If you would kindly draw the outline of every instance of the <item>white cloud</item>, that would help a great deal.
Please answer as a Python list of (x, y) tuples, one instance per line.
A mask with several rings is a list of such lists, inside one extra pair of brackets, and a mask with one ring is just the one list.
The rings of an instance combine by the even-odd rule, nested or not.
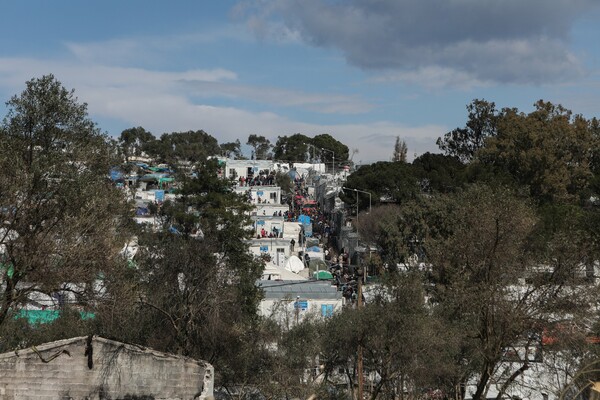
[(224, 97), (238, 99), (250, 99), (260, 103), (278, 106), (295, 107), (303, 107), (311, 111), (322, 113), (357, 114), (364, 113), (372, 110), (374, 106), (356, 96), (339, 95), (320, 93), (309, 93), (272, 87), (262, 87), (247, 85), (186, 79), (181, 82), (194, 95), (205, 98), (216, 97)]
[(419, 68), (414, 70), (396, 71), (383, 73), (369, 80), (376, 83), (399, 82), (421, 86), (429, 90), (436, 90), (448, 88), (455, 88), (461, 90), (469, 90), (475, 87), (489, 86), (493, 82), (479, 80), (473, 74), (455, 69), (451, 68), (435, 66), (428, 66)]
[(142, 60), (146, 63), (153, 62), (157, 63), (163, 61), (169, 54), (173, 54), (210, 43), (227, 40), (233, 40), (237, 42), (244, 42), (253, 40), (242, 27), (231, 25), (226, 26), (205, 32), (185, 33), (175, 35), (145, 36), (141, 38), (130, 37), (82, 43), (70, 41), (66, 41), (63, 46), (78, 60), (82, 62), (118, 65), (137, 64)]
[[(359, 148), (359, 154), (354, 159), (366, 162), (390, 159), (394, 139), (398, 135), (407, 141), (410, 153), (416, 152), (435, 151), (434, 140), (448, 129), (440, 126), (409, 127), (390, 122), (321, 125), (298, 121), (270, 112), (257, 113), (234, 107), (220, 107), (207, 104), (196, 104), (192, 99), (193, 91), (184, 88), (183, 81), (212, 82), (216, 85), (236, 78), (236, 74), (226, 70), (199, 70), (180, 72), (147, 71), (142, 69), (124, 68), (23, 59), (0, 59), (0, 87), (10, 92), (7, 96), (21, 91), (25, 81), (51, 72), (68, 88), (75, 88), (78, 99), (87, 103), (90, 116), (95, 120), (107, 119), (121, 121), (124, 129), (133, 126), (142, 126), (157, 135), (167, 132), (204, 129), (222, 142), (233, 141), (238, 138), (243, 142), (252, 133), (264, 135), (275, 141), (277, 136), (288, 135), (300, 132), (311, 136), (324, 133), (330, 133), (351, 148)], [(278, 101), (289, 96), (289, 104), (319, 107), (329, 102), (340, 108), (361, 106), (360, 100), (353, 104), (342, 96), (299, 93), (295, 98), (292, 92), (270, 88), (263, 93), (264, 101)], [(247, 96), (257, 92), (261, 89), (241, 85), (228, 88), (232, 93), (239, 96)], [(117, 135), (121, 132), (110, 132)]]

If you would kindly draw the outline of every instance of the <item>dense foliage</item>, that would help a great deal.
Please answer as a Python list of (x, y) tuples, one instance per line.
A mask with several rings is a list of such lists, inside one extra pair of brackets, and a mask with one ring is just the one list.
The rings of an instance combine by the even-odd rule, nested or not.
[(2, 223), (0, 230), (0, 260), (1, 268), (0, 325), (13, 313), (36, 296), (49, 296), (62, 289), (68, 289), (76, 295), (79, 304), (85, 305), (97, 298), (93, 283), (100, 273), (109, 273), (120, 265), (118, 254), (123, 242), (124, 197), (108, 182), (107, 173), (116, 160), (115, 153), (108, 140), (88, 117), (85, 104), (79, 104), (72, 91), (66, 90), (51, 74), (28, 82), (24, 91), (7, 102), (8, 112), (0, 127), (0, 208)]

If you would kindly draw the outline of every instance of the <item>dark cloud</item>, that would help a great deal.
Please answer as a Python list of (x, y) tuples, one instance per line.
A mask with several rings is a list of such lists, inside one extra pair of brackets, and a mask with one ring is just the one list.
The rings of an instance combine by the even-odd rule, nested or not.
[(281, 32), (315, 46), (339, 49), (350, 63), (364, 69), (395, 71), (406, 73), (434, 67), (466, 74), (478, 82), (528, 83), (539, 84), (581, 76), (583, 70), (579, 61), (569, 48), (569, 33), (574, 21), (584, 13), (600, 5), (596, 0), (352, 0), (261, 0), (243, 3), (246, 17), (253, 27), (260, 27), (260, 35), (282, 36)]

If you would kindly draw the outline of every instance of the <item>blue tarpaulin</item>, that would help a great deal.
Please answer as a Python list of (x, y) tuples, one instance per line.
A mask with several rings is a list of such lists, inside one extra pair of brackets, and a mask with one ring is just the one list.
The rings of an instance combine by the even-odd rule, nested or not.
[(123, 173), (117, 168), (112, 168), (109, 173), (110, 175), (110, 179), (114, 181), (120, 180), (123, 179)]
[(302, 223), (303, 225), (307, 225), (311, 223), (311, 220), (309, 216), (307, 215), (301, 214), (298, 218), (298, 222)]

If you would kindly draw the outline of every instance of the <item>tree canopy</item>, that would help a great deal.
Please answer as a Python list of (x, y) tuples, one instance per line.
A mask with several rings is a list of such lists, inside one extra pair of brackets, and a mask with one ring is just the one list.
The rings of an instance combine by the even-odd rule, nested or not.
[(270, 142), (266, 137), (254, 134), (250, 134), (246, 144), (252, 147), (253, 151), (251, 159), (261, 160), (268, 159), (273, 156), (270, 152), (272, 146)]
[(407, 151), (408, 151), (406, 143), (403, 139), (402, 141), (399, 136), (397, 136), (394, 148), (394, 152), (392, 157), (392, 161), (397, 162), (407, 162)]
[(220, 147), (223, 155), (228, 158), (240, 159), (242, 156), (241, 147), (241, 143), (238, 138), (235, 142), (229, 142), (221, 144)]
[(156, 140), (153, 134), (147, 131), (142, 127), (136, 127), (123, 130), (119, 138), (119, 144), (123, 155), (127, 162), (131, 156), (140, 156), (146, 152), (148, 145)]
[(7, 101), (8, 112), (0, 129), (0, 183), (3, 189), (0, 193), (0, 208), (3, 225), (0, 231), (0, 251), (3, 287), (0, 303), (0, 325), (12, 311), (27, 303), (30, 293), (39, 292), (49, 296), (64, 289), (68, 283), (79, 288), (81, 301), (95, 295), (90, 288), (101, 273), (107, 273), (120, 265), (118, 254), (124, 242), (124, 197), (107, 179), (108, 171), (116, 162), (115, 153), (108, 140), (88, 117), (86, 104), (78, 102), (73, 91), (66, 90), (52, 74), (26, 82), (26, 90)]
[(334, 138), (334, 137), (328, 134), (315, 135), (309, 142), (316, 148), (316, 153), (321, 161), (325, 163), (331, 162), (335, 160), (339, 162), (343, 162), (348, 160), (349, 150), (347, 146)]
[(496, 126), (498, 117), (498, 113), (493, 102), (489, 102), (484, 100), (476, 99), (467, 106), (468, 116), (468, 120), (464, 128), (457, 128), (445, 134), (443, 138), (438, 138), (437, 143), (440, 149), (448, 155), (457, 157), (463, 162), (468, 163), (473, 159), (478, 150), (484, 147), (487, 139), (496, 135)]
[(283, 161), (294, 162), (305, 162), (309, 160), (309, 155), (308, 155), (310, 139), (309, 137), (299, 133), (289, 136), (279, 136), (274, 146), (274, 159)]
[(148, 153), (160, 162), (176, 165), (178, 161), (184, 161), (194, 163), (204, 161), (210, 156), (220, 155), (221, 149), (216, 138), (201, 129), (196, 131), (176, 132), (163, 134), (158, 140), (150, 142), (147, 146)]
[(532, 196), (542, 202), (579, 200), (579, 195), (587, 189), (592, 176), (590, 168), (591, 162), (590, 149), (597, 147), (590, 128), (590, 122), (579, 116), (572, 116), (571, 111), (551, 103), (541, 101), (536, 104), (536, 110), (528, 114), (512, 109), (504, 109), (497, 123), (497, 133), (479, 153), (476, 158), (482, 164), (508, 173), (517, 185), (528, 187)]
[(293, 162), (297, 162), (320, 161), (326, 163), (331, 162), (335, 160), (341, 162), (348, 160), (349, 152), (349, 148), (329, 134), (320, 134), (312, 138), (300, 133), (289, 136), (279, 136), (274, 148), (274, 158), (278, 160)]
[[(371, 198), (372, 205), (376, 205), (382, 202), (402, 202), (412, 198), (418, 193), (418, 189), (417, 180), (410, 165), (402, 163), (388, 162), (378, 162), (360, 168), (349, 176), (344, 186), (352, 189), (356, 189), (372, 193)], [(342, 192), (339, 197), (348, 203), (352, 203), (356, 204), (356, 193)], [(367, 195), (358, 194), (359, 209), (364, 209), (369, 207), (369, 199)]]

